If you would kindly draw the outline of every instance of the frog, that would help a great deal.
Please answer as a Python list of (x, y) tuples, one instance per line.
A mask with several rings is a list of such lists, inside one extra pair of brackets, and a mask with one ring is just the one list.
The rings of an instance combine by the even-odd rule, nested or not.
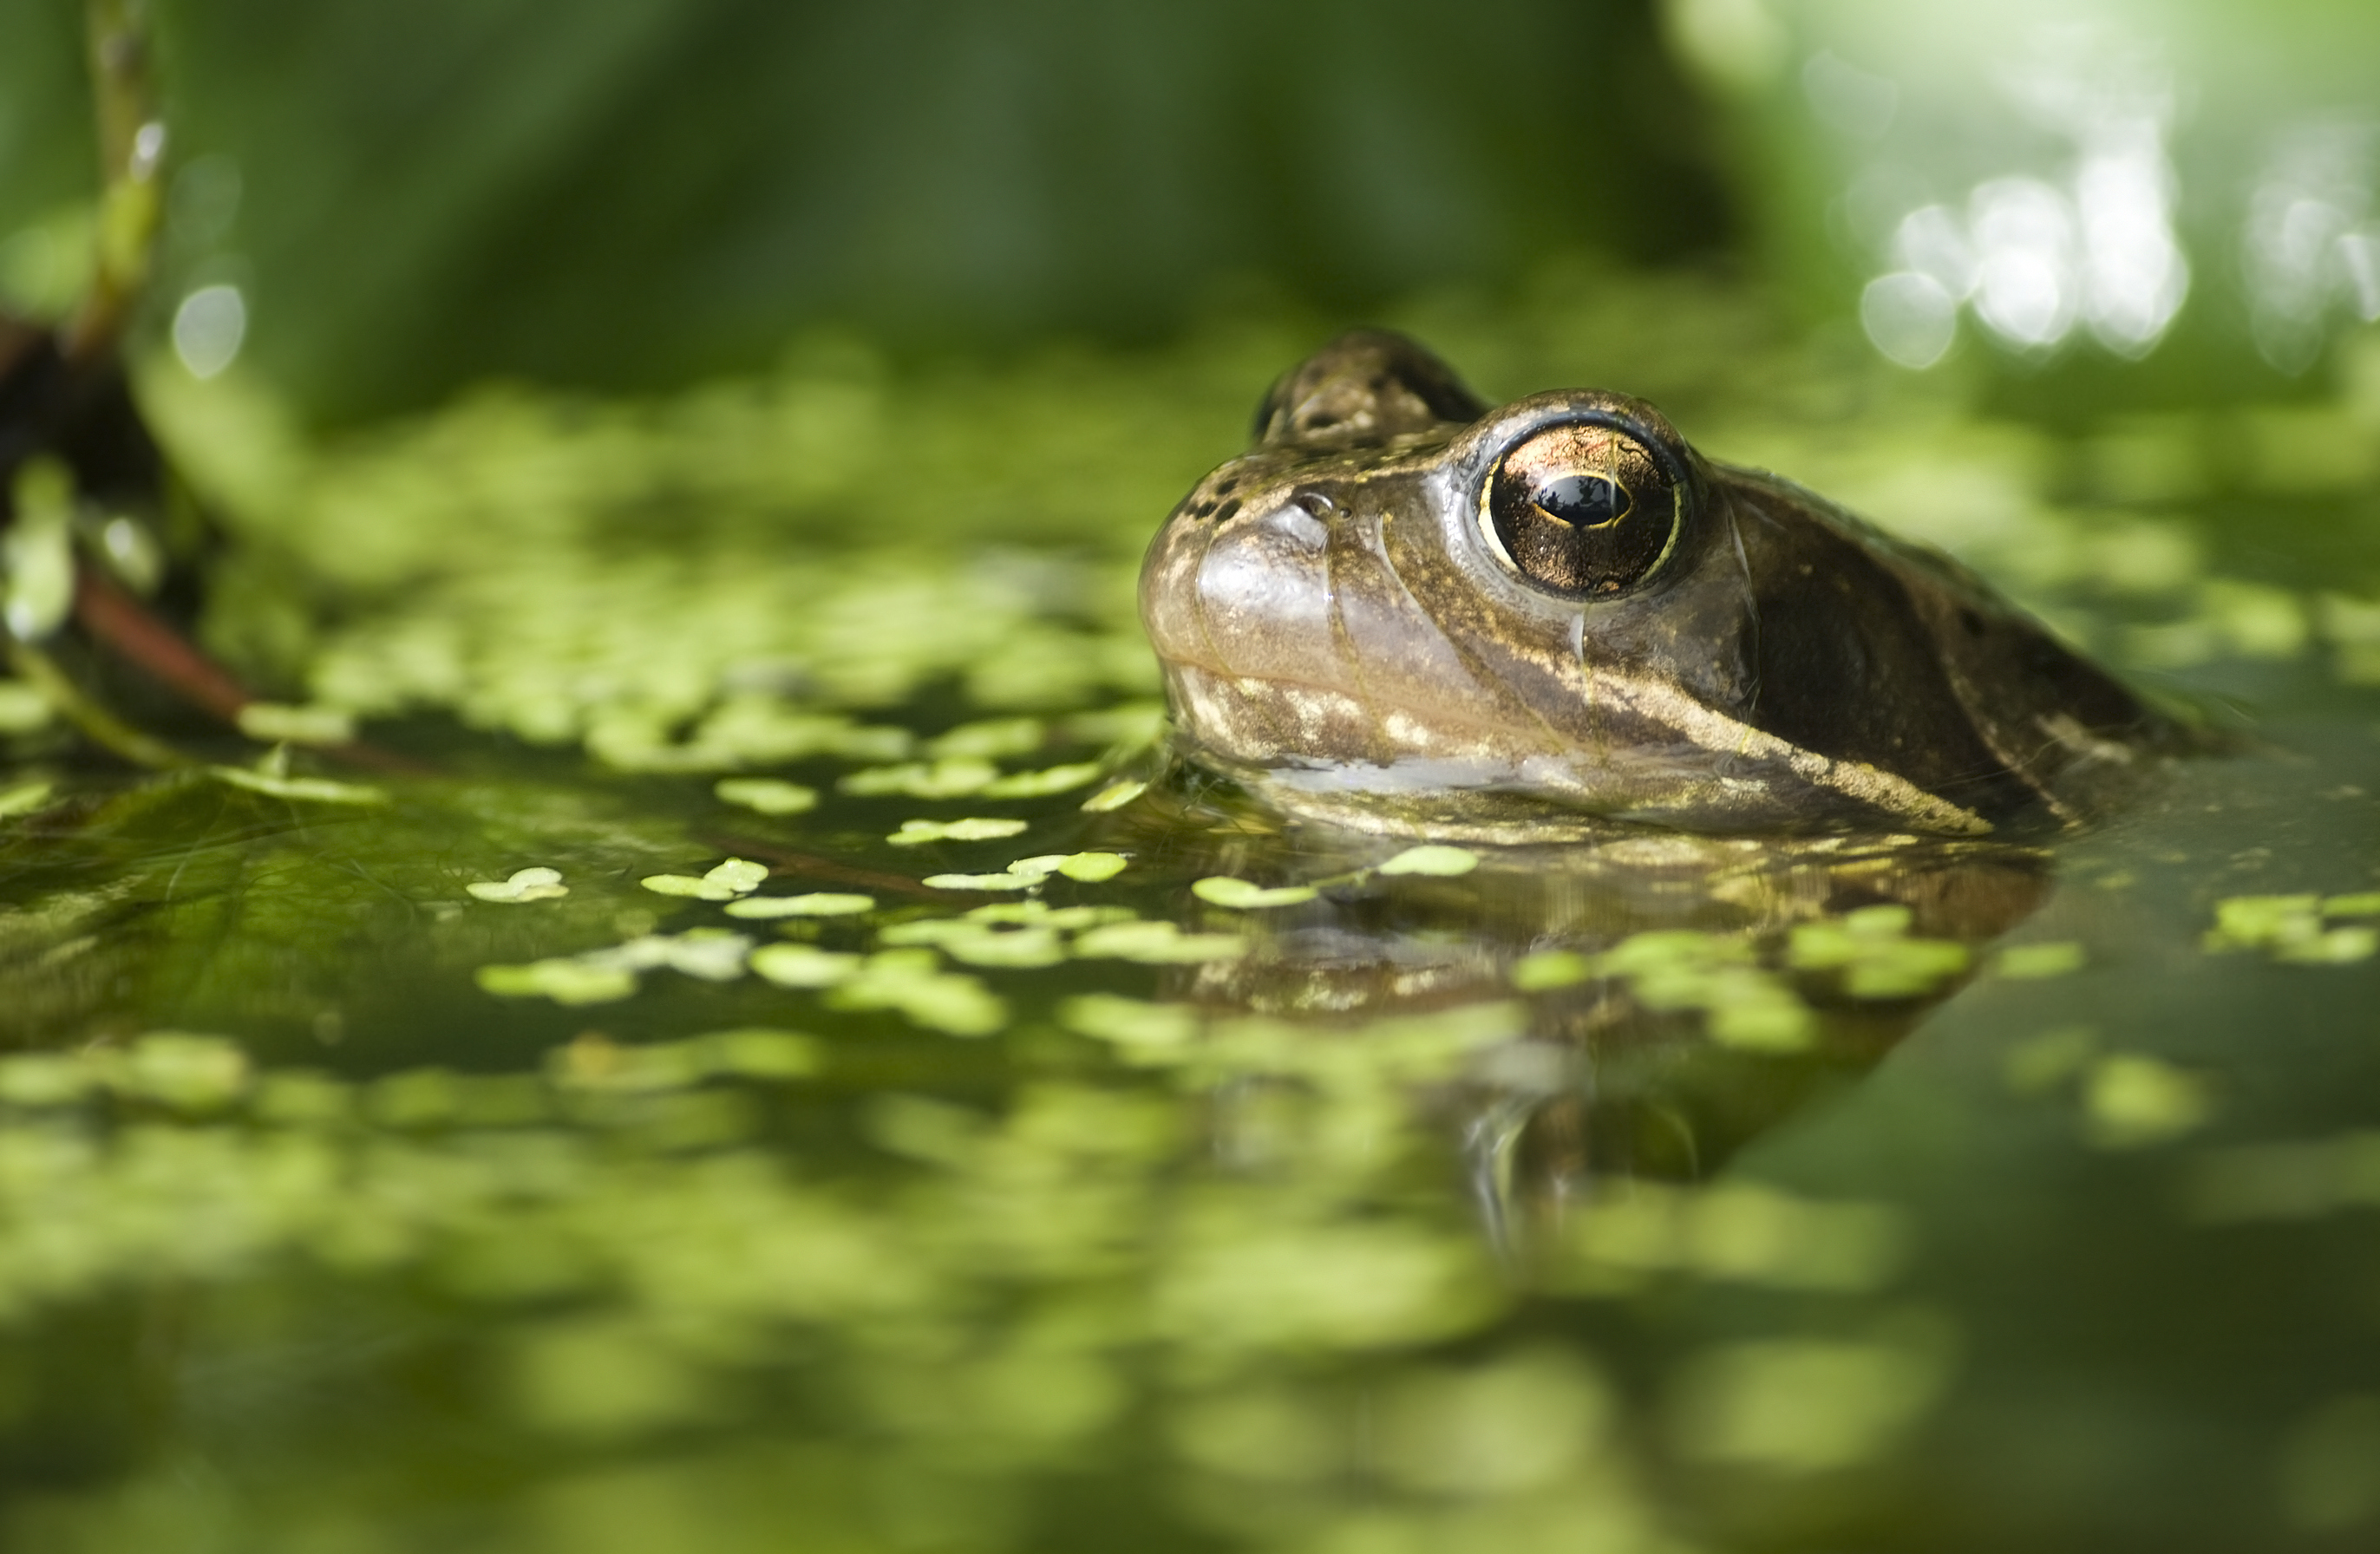
[(1139, 575), (1140, 616), (1162, 671), (1177, 755), (1303, 821), (1460, 842), (1538, 842), (1633, 827), (1818, 838), (1852, 832), (2011, 839), (2086, 825), (2135, 795), (2162, 756), (2195, 747), (2187, 720), (2149, 701), (1949, 555), (1888, 533), (1782, 476), (1704, 456), (1651, 403), (1615, 391), (1555, 389), (1491, 407), (1418, 341), (1368, 328), (1342, 334), (1279, 379), (1257, 406), (1251, 447), (1197, 482), (1156, 532)]

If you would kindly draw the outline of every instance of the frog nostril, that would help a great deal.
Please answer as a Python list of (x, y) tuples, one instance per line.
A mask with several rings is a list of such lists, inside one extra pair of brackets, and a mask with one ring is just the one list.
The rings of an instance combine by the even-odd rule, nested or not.
[(1318, 550), (1326, 544), (1329, 536), (1325, 521), (1335, 506), (1319, 493), (1299, 492), (1261, 518), (1262, 528), (1305, 550)]

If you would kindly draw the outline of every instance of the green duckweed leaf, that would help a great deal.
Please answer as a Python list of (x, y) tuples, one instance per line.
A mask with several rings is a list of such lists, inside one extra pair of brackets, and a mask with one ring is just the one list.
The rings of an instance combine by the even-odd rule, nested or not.
[(972, 976), (941, 970), (933, 949), (887, 950), (868, 957), (857, 972), (840, 983), (828, 997), (832, 1006), (845, 1009), (892, 1009), (917, 1025), (955, 1036), (977, 1037), (993, 1034), (1006, 1024), (1006, 1004)]
[(953, 891), (992, 892), (1023, 891), (1036, 887), (1046, 880), (1046, 874), (1036, 872), (1021, 872), (1013, 868), (1002, 872), (980, 874), (948, 873), (926, 876), (921, 882), (933, 889)]
[(809, 1077), (822, 1071), (826, 1064), (826, 1047), (817, 1038), (803, 1033), (766, 1027), (745, 1027), (717, 1032), (691, 1038), (705, 1050), (710, 1072), (752, 1079), (780, 1081)]
[(0, 678), (0, 735), (21, 735), (32, 733), (48, 725), (55, 717), (55, 709), (39, 688), (21, 680)]
[(2213, 1096), (2205, 1080), (2156, 1059), (2140, 1054), (2116, 1053), (2100, 1059), (2084, 1076), (2083, 1094), (2088, 1137), (2102, 1147), (2132, 1148), (2164, 1143), (2197, 1128), (2213, 1114)]
[(747, 937), (717, 928), (697, 928), (676, 935), (641, 935), (609, 950), (593, 952), (579, 958), (589, 965), (614, 966), (631, 971), (665, 968), (704, 980), (729, 981), (742, 976), (752, 942)]
[(753, 891), (769, 877), (768, 865), (731, 857), (700, 877), (669, 874), (648, 876), (639, 880), (643, 888), (660, 894), (716, 902), (726, 901)]
[(1031, 901), (994, 903), (974, 908), (962, 915), (965, 920), (990, 923), (1024, 924), (1046, 927), (1060, 932), (1073, 932), (1103, 925), (1136, 920), (1136, 914), (1123, 906), (1082, 904), (1052, 908), (1045, 901)]
[(953, 958), (968, 965), (986, 967), (1035, 968), (1055, 965), (1066, 958), (1067, 950), (1056, 933), (1047, 929), (1026, 928), (1003, 931), (981, 926), (977, 932), (946, 938), (939, 947)]
[(2274, 947), (2275, 959), (2287, 963), (2303, 965), (2345, 965), (2370, 959), (2380, 947), (2380, 931), (2367, 926), (2331, 928), (2320, 933), (2279, 943)]
[(984, 797), (1000, 799), (1050, 796), (1084, 786), (1096, 780), (1104, 769), (1102, 763), (1094, 761), (1062, 765), (1037, 771), (1012, 773), (987, 783), (979, 790)]
[(1471, 873), (1478, 865), (1478, 856), (1466, 848), (1439, 844), (1429, 844), (1408, 848), (1377, 867), (1376, 872), (1382, 875), (1453, 877)]
[(1803, 1049), (1815, 1037), (1815, 1016), (1786, 985), (1754, 964), (1753, 947), (1739, 938), (1684, 930), (1658, 930), (1632, 935), (1594, 961), (1598, 974), (1623, 977), (1638, 1002), (1655, 1011), (1698, 1011), (1705, 1014), (1707, 1032), (1718, 1044), (1757, 1050), (1784, 1051)]
[(1187, 1046), (1197, 1034), (1199, 1023), (1195, 1011), (1185, 1006), (1155, 1003), (1114, 995), (1092, 994), (1073, 996), (1062, 1002), (1057, 1012), (1061, 1024), (1076, 1033), (1112, 1043), (1128, 1056), (1156, 1052), (1171, 1053)]
[(1062, 855), (1044, 855), (1013, 860), (1006, 870), (1007, 875), (1039, 883), (1054, 874), (1082, 882), (1100, 882), (1115, 877), (1128, 868), (1129, 860), (1121, 854), (1094, 851)]
[(2041, 979), (2071, 974), (2084, 966), (2085, 958), (2082, 944), (2072, 941), (2053, 941), (2009, 947), (1998, 955), (1994, 968), (2001, 977), (2011, 979)]
[(219, 1110), (238, 1099), (249, 1086), (249, 1061), (237, 1044), (220, 1037), (165, 1031), (141, 1035), (113, 1065), (112, 1081), (118, 1089), (186, 1111)]
[(876, 899), (867, 894), (844, 892), (811, 892), (794, 896), (750, 896), (729, 903), (724, 908), (725, 915), (737, 918), (763, 920), (791, 917), (813, 917), (860, 915), (873, 910)]
[(562, 898), (569, 895), (569, 888), (562, 883), (562, 876), (559, 871), (548, 867), (531, 867), (517, 870), (504, 881), (473, 881), (465, 886), (467, 892), (476, 899), (494, 903), (524, 903)]
[(1110, 812), (1123, 808), (1143, 795), (1148, 787), (1147, 781), (1133, 779), (1111, 783), (1086, 800), (1079, 807), (1083, 812), (1097, 813)]
[(2216, 903), (2216, 926), (2202, 940), (2203, 948), (2215, 952), (2240, 949), (2275, 947), (2282, 943), (2312, 938), (2320, 933), (2320, 898), (2313, 893), (2246, 895), (2226, 898)]
[(1048, 728), (1040, 719), (1019, 717), (977, 721), (958, 725), (925, 742), (924, 752), (936, 759), (970, 758), (989, 760), (1026, 754), (1041, 747), (1048, 740)]
[(917, 819), (903, 820), (899, 831), (886, 839), (894, 845), (914, 845), (942, 841), (972, 841), (1000, 839), (1018, 834), (1026, 830), (1029, 822), (1009, 818), (965, 818), (948, 821)]
[(2380, 913), (2380, 892), (2320, 898), (2312, 893), (2237, 896), (2216, 902), (2216, 925), (2202, 938), (2202, 948), (2213, 952), (2264, 948), (2278, 962), (2299, 965), (2344, 965), (2368, 959), (2380, 950), (2380, 929), (2359, 925), (2327, 926), (2325, 917), (2360, 917)]
[(240, 732), (249, 738), (270, 744), (285, 743), (305, 746), (335, 746), (350, 743), (357, 737), (354, 715), (343, 709), (320, 706), (295, 706), (266, 702), (252, 702), (240, 709), (237, 722)]
[(1225, 876), (1211, 876), (1198, 880), (1191, 886), (1192, 893), (1201, 900), (1226, 909), (1249, 910), (1290, 905), (1314, 900), (1319, 892), (1312, 886), (1299, 885), (1267, 888), (1245, 880)]
[(205, 768), (209, 777), (231, 786), (281, 799), (357, 806), (376, 806), (388, 802), (388, 795), (381, 789), (319, 778), (292, 778), (246, 769), (217, 765)]
[(985, 792), (999, 775), (997, 767), (988, 760), (973, 758), (949, 758), (928, 763), (909, 763), (865, 769), (847, 774), (837, 782), (838, 791), (856, 796), (901, 795), (934, 799), (964, 796)]
[(1513, 964), (1510, 976), (1512, 986), (1523, 991), (1541, 991), (1573, 986), (1591, 979), (1596, 974), (1595, 964), (1590, 958), (1576, 952), (1564, 950), (1546, 950), (1524, 955)]
[(591, 964), (574, 958), (554, 958), (521, 965), (492, 965), (479, 968), (475, 978), (481, 990), (502, 997), (544, 997), (563, 1005), (575, 1006), (613, 1002), (628, 998), (638, 990), (638, 978), (633, 971), (622, 966)]
[(722, 801), (746, 807), (766, 816), (780, 817), (808, 812), (818, 805), (820, 795), (816, 788), (775, 778), (725, 778), (714, 784), (713, 792)]
[(2023, 1095), (2039, 1095), (2052, 1089), (2083, 1068), (2097, 1051), (2098, 1037), (2089, 1026), (2064, 1026), (2029, 1037), (2010, 1048), (2002, 1061), (2003, 1078), (2013, 1092)]
[(1150, 964), (1186, 964), (1236, 958), (1247, 953), (1247, 941), (1235, 934), (1186, 934), (1170, 920), (1124, 922), (1091, 929), (1074, 941), (1073, 949), (1076, 955), (1090, 958), (1114, 958)]
[(1844, 992), (1856, 999), (1888, 1000), (1921, 996), (1965, 971), (1971, 960), (1965, 947), (1953, 941), (1908, 937), (1912, 916), (1906, 906), (1888, 904), (1861, 908), (1835, 920), (1796, 925), (1789, 940), (1788, 963), (1796, 969), (1840, 971)]
[(36, 812), (46, 806), (55, 789), (55, 783), (43, 780), (36, 780), (17, 784), (0, 791), (0, 819), (9, 819)]
[(79, 1101), (100, 1083), (100, 1074), (79, 1055), (49, 1053), (20, 1053), (0, 1058), (0, 1100), (18, 1107), (38, 1108), (70, 1105)]
[(354, 1086), (325, 1074), (301, 1070), (275, 1070), (259, 1075), (249, 1101), (249, 1113), (261, 1123), (297, 1129), (322, 1130), (344, 1126), (352, 1121), (358, 1105)]
[(769, 944), (751, 953), (748, 962), (751, 971), (777, 986), (803, 989), (829, 988), (845, 980), (856, 973), (864, 958), (855, 953), (829, 952), (808, 944)]
[(72, 531), (76, 503), (71, 474), (53, 457), (40, 456), (26, 460), (16, 471), (11, 507), (13, 519), (0, 540), (0, 610), (10, 636), (22, 642), (39, 642), (64, 623), (73, 604), (75, 575)]

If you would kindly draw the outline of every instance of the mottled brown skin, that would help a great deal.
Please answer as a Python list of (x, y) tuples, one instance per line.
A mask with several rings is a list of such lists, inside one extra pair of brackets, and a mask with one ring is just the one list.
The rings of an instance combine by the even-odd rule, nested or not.
[[(1542, 393), (1491, 411), (1417, 344), (1390, 334), (1346, 334), (1281, 380), (1258, 410), (1257, 446), (1200, 481), (1155, 538), (1141, 574), (1141, 614), (1164, 669), (1180, 742), (1190, 758), (1236, 777), (1286, 809), (1369, 830), (1508, 842), (1615, 819), (1716, 831), (1888, 830), (1976, 835), (2031, 820), (2062, 823), (2100, 812), (2133, 785), (2150, 753), (2180, 744), (2177, 728), (1947, 557), (1888, 538), (1788, 480), (1703, 459), (1649, 404), (1597, 390)], [(1635, 489), (1629, 530), (1593, 522), (1603, 509), (1539, 507), (1512, 494), (1590, 455)], [(1606, 531), (1637, 536), (1609, 577), (1590, 569), (1540, 577), (1539, 531), (1566, 543)], [(1627, 506), (1594, 469), (1581, 489)]]

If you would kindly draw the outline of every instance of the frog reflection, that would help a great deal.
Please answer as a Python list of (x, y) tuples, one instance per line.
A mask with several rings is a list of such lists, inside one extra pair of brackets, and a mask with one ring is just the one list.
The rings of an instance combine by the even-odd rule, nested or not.
[[(1702, 1181), (1748, 1142), (1817, 1098), (1856, 1080), (1965, 978), (1976, 951), (2033, 912), (2049, 888), (2043, 852), (2004, 842), (1892, 835), (1758, 839), (1643, 831), (1586, 844), (1485, 849), (1477, 869), (1456, 879), (1390, 878), (1365, 868), (1395, 850), (1358, 836), (1301, 833), (1295, 846), (1231, 800), (1195, 795), (1169, 816), (1144, 810), (1140, 822), (1181, 839), (1206, 828), (1191, 868), (1259, 880), (1286, 871), (1344, 880), (1305, 904), (1230, 915), (1252, 953), (1184, 972), (1172, 995), (1216, 1014), (1293, 1019), (1301, 1043), (1357, 1038), (1378, 1020), (1523, 998), (1524, 1034), (1476, 1054), (1463, 1078), (1423, 1098), (1467, 1154), (1480, 1208), (1501, 1239), (1616, 1178)], [(1214, 1123), (1218, 1147), (1229, 1155), (1245, 1110), (1264, 1106), (1260, 1082), (1222, 1091)], [(1914, 975), (1890, 975), (1894, 957)]]
[(1541, 841), (1609, 818), (1718, 832), (1889, 830), (1966, 836), (2091, 817), (2130, 791), (2151, 753), (2182, 747), (2183, 732), (1951, 561), (1886, 537), (1810, 492), (1771, 475), (1706, 460), (1649, 404), (1601, 391), (1541, 393), (1492, 411), (1420, 346), (1390, 334), (1346, 334), (1283, 378), (1259, 407), (1257, 447), (1200, 481), (1157, 535), (1143, 568), (1140, 603), (1185, 752), (1292, 813), (1364, 830), (1493, 841)]

